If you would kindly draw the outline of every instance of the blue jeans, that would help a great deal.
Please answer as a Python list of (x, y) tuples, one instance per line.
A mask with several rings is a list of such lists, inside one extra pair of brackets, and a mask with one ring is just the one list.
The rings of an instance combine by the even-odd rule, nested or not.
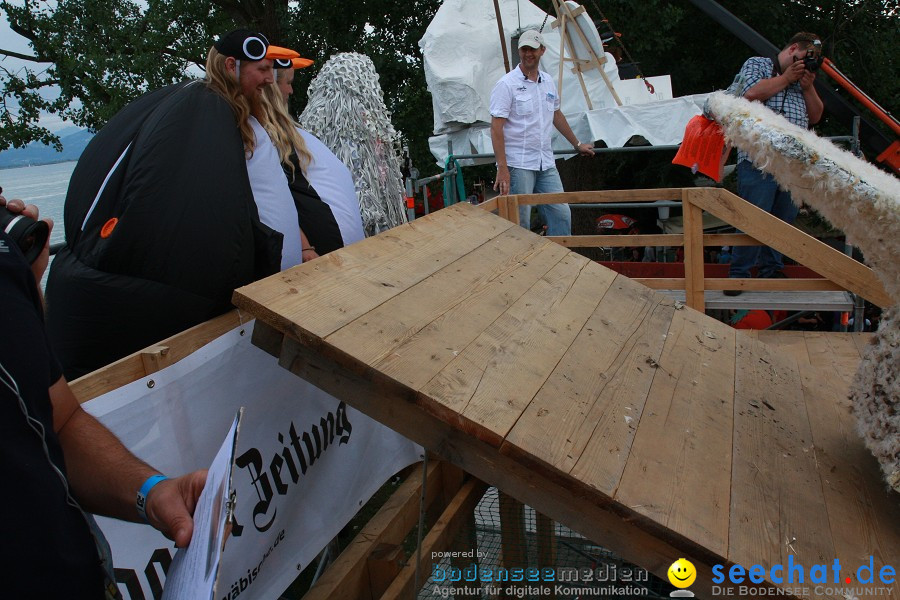
[[(556, 168), (540, 171), (509, 167), (510, 175), (510, 195), (523, 194), (560, 193), (564, 191), (558, 172)], [(571, 236), (571, 212), (568, 204), (542, 204), (537, 207), (539, 213), (547, 225), (547, 236)], [(525, 205), (519, 204), (519, 214), (520, 226), (530, 230), (531, 205)]]
[[(772, 176), (754, 168), (749, 161), (743, 160), (737, 165), (738, 189), (739, 196), (759, 208), (768, 212), (789, 224), (794, 222), (799, 208), (792, 202), (790, 193), (780, 189)], [(769, 277), (783, 268), (782, 254), (766, 246), (737, 246), (732, 248), (732, 259), (729, 274), (730, 278), (749, 278), (752, 266), (758, 266), (758, 277)]]

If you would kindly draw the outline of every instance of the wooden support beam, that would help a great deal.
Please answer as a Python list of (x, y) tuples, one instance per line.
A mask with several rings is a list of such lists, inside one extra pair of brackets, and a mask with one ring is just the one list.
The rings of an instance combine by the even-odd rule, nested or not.
[(507, 196), (507, 203), (508, 219), (516, 225), (520, 225), (519, 206), (519, 196), (515, 195), (511, 196)]
[(703, 239), (703, 244), (705, 247), (732, 246), (747, 246), (760, 245), (759, 241), (746, 234), (730, 233), (732, 234), (704, 234)]
[[(536, 511), (536, 530), (537, 538), (538, 568), (556, 568), (557, 546), (557, 542), (555, 532), (555, 524), (552, 519)], [(551, 598), (555, 598), (555, 587), (550, 587), (550, 592), (546, 597)]]
[[(421, 555), (420, 584), (424, 583), (430, 573), (431, 557), (432, 553), (448, 546), (460, 531), (461, 527), (467, 522), (467, 516), (472, 512), (487, 488), (487, 484), (476, 479), (469, 479), (459, 491), (423, 540), (420, 550)], [(411, 557), (407, 564), (381, 597), (382, 600), (407, 600), (415, 595), (415, 557)]]
[(705, 282), (705, 289), (712, 290), (738, 289), (760, 291), (838, 291), (845, 290), (845, 288), (826, 279), (806, 279), (796, 278), (774, 279), (740, 279), (718, 278), (707, 278)]
[(477, 207), (487, 211), (496, 213), (498, 209), (497, 197), (495, 197), (476, 205)]
[(684, 245), (684, 234), (651, 234), (629, 235), (588, 235), (566, 236), (545, 236), (550, 240), (566, 247), (629, 247), (660, 246), (679, 247)]
[[(572, 204), (597, 203), (644, 202), (669, 201), (682, 201), (682, 188), (660, 188), (658, 189), (611, 190), (569, 192), (559, 193), (535, 194), (527, 195), (527, 203), (532, 205), (566, 203)], [(525, 204), (525, 200), (520, 200)]]
[(496, 198), (498, 210), (498, 216), (506, 220), (510, 220), (509, 213), (509, 207), (508, 198), (510, 197), (503, 195), (505, 196), (499, 196)]
[(632, 278), (632, 280), (652, 289), (675, 290), (681, 290), (685, 289), (685, 280), (682, 278)]
[(366, 563), (366, 568), (368, 583), (367, 597), (380, 598), (400, 572), (405, 562), (405, 556), (401, 545), (397, 544), (379, 543), (369, 556)]
[(705, 311), (704, 288), (704, 271), (702, 211), (700, 207), (690, 202), (686, 189), (683, 201), (683, 209), (685, 244), (684, 249), (685, 281), (686, 304), (692, 308), (701, 312)]
[[(413, 470), (408, 478), (394, 493), (344, 550), (305, 596), (303, 600), (353, 600), (364, 597), (370, 583), (367, 564), (372, 554), (380, 544), (399, 545), (418, 522), (419, 506), (422, 479), (421, 468)], [(429, 460), (426, 477), (426, 504), (430, 505), (440, 495), (441, 483), (441, 462)]]
[(724, 189), (712, 188), (685, 189), (686, 200), (747, 233), (757, 239), (843, 287), (881, 307), (887, 307), (894, 304), (879, 279), (871, 269), (755, 206)]
[[(501, 534), (501, 554), (503, 567), (509, 570), (516, 568), (527, 568), (528, 564), (527, 555), (527, 540), (524, 519), (524, 505), (520, 502), (498, 489), (499, 503), (499, 511)], [(515, 598), (517, 586), (510, 585), (505, 587), (500, 597), (506, 599)]]

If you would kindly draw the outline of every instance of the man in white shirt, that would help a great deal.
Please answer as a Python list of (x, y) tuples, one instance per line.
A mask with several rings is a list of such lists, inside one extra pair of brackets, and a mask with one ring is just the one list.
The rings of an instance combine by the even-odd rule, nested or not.
[[(555, 163), (551, 146), (551, 126), (555, 127), (582, 155), (593, 156), (593, 145), (578, 140), (560, 109), (560, 102), (555, 83), (548, 73), (539, 70), (540, 59), (546, 51), (539, 31), (529, 30), (521, 35), (518, 45), (520, 64), (499, 80), (492, 90), (490, 108), (492, 117), (491, 136), (498, 167), (494, 189), (502, 194), (563, 193), (563, 188)], [(538, 205), (538, 210), (547, 225), (547, 235), (571, 236), (571, 213), (568, 204)], [(531, 206), (519, 204), (520, 225), (530, 230)]]

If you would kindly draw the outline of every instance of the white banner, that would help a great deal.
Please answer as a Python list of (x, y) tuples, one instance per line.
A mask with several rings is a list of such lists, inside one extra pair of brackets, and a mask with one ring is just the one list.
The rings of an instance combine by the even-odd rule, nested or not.
[[(250, 344), (252, 322), (217, 339), (176, 364), (86, 403), (83, 407), (111, 429), (133, 453), (168, 475), (177, 475), (209, 466), (240, 405), (246, 407), (237, 449), (234, 482), (237, 497), (234, 529), (226, 544), (215, 600), (276, 599), (385, 481), (402, 468), (422, 458), (422, 448), (278, 366), (276, 359)], [(97, 519), (112, 548), (118, 583), (124, 597), (134, 599), (160, 599), (167, 569), (175, 552), (173, 544), (150, 527), (103, 518)]]

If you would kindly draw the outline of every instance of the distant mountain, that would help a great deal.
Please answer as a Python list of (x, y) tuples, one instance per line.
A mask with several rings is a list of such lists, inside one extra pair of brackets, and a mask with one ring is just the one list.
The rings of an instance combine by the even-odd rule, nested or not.
[(0, 169), (7, 168), (46, 164), (77, 160), (94, 134), (86, 130), (75, 127), (68, 127), (58, 132), (63, 148), (63, 152), (57, 152), (52, 146), (36, 143), (30, 144), (23, 148), (11, 149), (0, 152)]

